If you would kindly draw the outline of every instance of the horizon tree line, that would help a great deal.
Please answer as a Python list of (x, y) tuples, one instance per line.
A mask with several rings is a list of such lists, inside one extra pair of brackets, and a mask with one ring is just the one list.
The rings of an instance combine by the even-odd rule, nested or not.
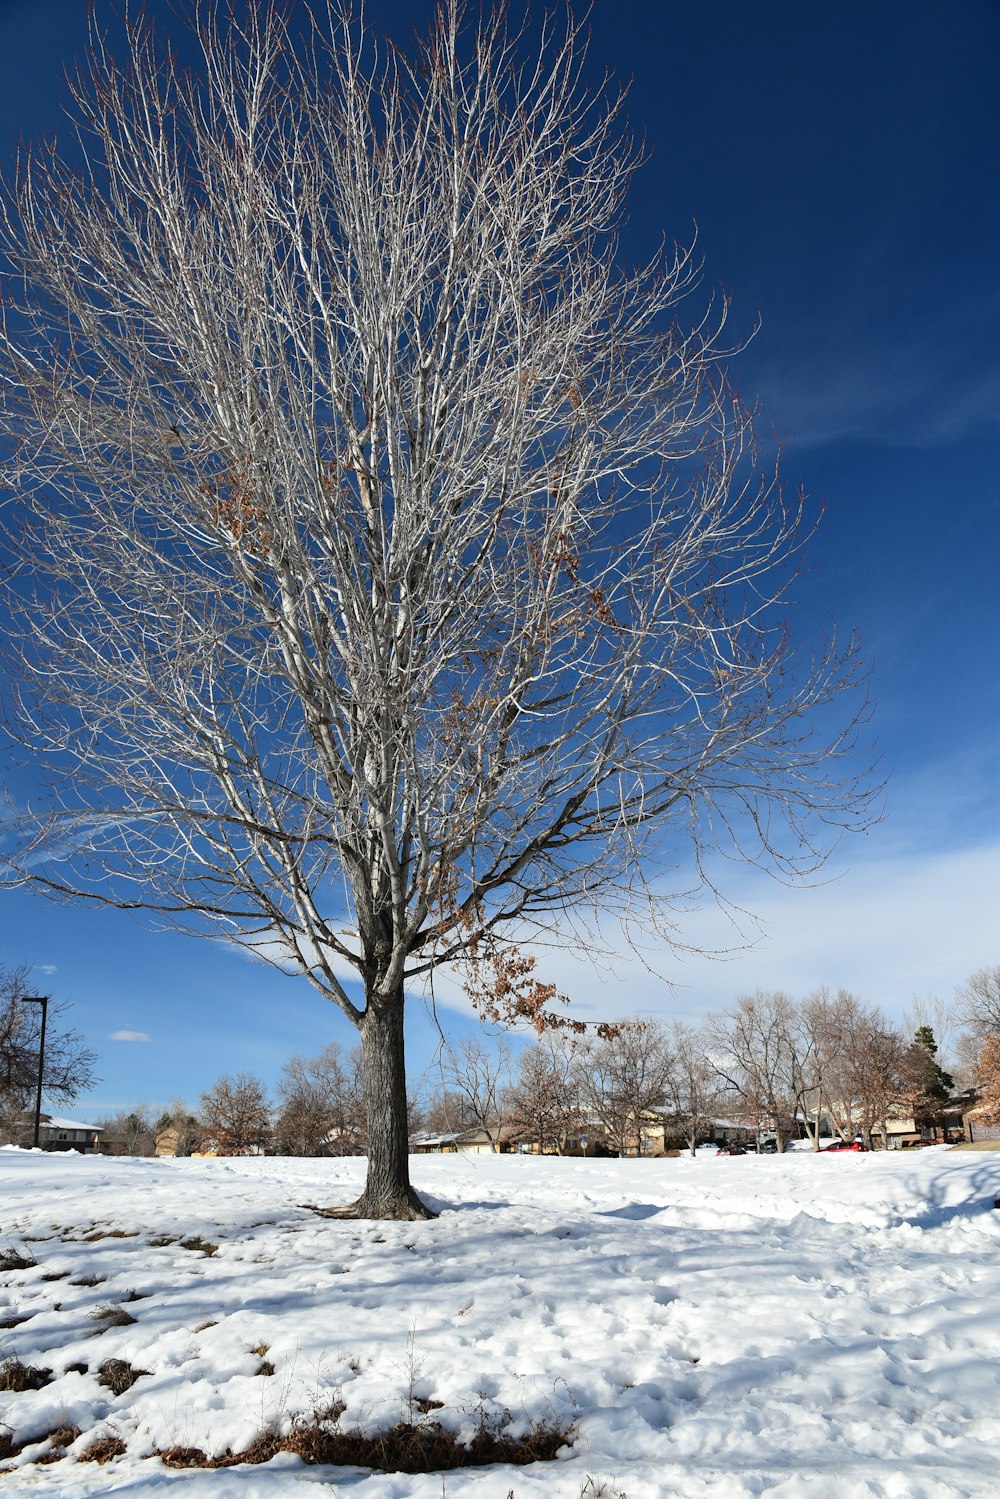
[[(955, 1083), (940, 1062), (933, 1028), (919, 1004), (909, 1033), (848, 991), (819, 989), (798, 1003), (779, 991), (758, 991), (696, 1025), (631, 1017), (596, 1037), (550, 1030), (518, 1052), (504, 1035), (473, 1034), (445, 1048), (418, 1096), (407, 1098), (408, 1135), (482, 1130), (493, 1150), (524, 1141), (558, 1155), (585, 1134), (618, 1155), (639, 1155), (650, 1125), (661, 1125), (666, 1141), (692, 1152), (720, 1118), (772, 1135), (780, 1151), (793, 1138), (805, 1137), (819, 1150), (823, 1124), (843, 1138), (884, 1139), (887, 1119), (902, 1115), (933, 1124)], [(330, 1044), (316, 1058), (292, 1057), (283, 1067), (272, 1104), (264, 1084), (250, 1073), (221, 1077), (192, 1113), (178, 1103), (155, 1119), (141, 1106), (104, 1123), (130, 1153), (152, 1153), (157, 1129), (178, 1129), (183, 1150), (208, 1147), (227, 1154), (262, 1148), (289, 1155), (362, 1155), (368, 1147), (361, 1052)], [(954, 1068), (979, 1089), (982, 1122), (1000, 1124), (1000, 971), (982, 968), (959, 989), (953, 1015), (964, 1027)], [(949, 1013), (939, 1006), (936, 1017), (946, 1027)]]

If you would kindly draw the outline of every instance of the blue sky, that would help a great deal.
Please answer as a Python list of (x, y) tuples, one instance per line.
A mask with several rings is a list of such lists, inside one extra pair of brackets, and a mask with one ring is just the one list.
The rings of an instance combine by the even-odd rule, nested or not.
[[(733, 869), (728, 893), (763, 918), (764, 939), (726, 962), (677, 958), (657, 949), (598, 971), (562, 951), (543, 954), (543, 967), (571, 993), (583, 1018), (639, 1011), (693, 1018), (759, 985), (802, 993), (818, 984), (845, 984), (898, 1017), (914, 995), (949, 995), (974, 968), (1000, 960), (999, 665), (996, 580), (1000, 555), (1000, 202), (994, 184), (1000, 141), (994, 70), (1000, 50), (1000, 8), (990, 0), (841, 1), (836, 5), (730, 0), (594, 0), (592, 64), (632, 82), (628, 114), (652, 153), (634, 188), (624, 251), (640, 258), (664, 232), (683, 240), (697, 223), (707, 283), (732, 293), (735, 329), (761, 327), (734, 372), (783, 443), (785, 480), (802, 484), (826, 511), (800, 591), (802, 630), (859, 626), (874, 667), (875, 727), (890, 783), (885, 818), (871, 833), (842, 843), (821, 888), (792, 892)], [(74, 1005), (73, 1018), (99, 1052), (102, 1082), (73, 1112), (88, 1118), (139, 1099), (196, 1098), (223, 1071), (253, 1070), (271, 1082), (288, 1056), (354, 1037), (336, 1011), (307, 987), (210, 943), (152, 929), (121, 913), (55, 906), (30, 893), (4, 893), (0, 907), (0, 959), (36, 965), (35, 982)], [(63, 65), (83, 49), (86, 6), (80, 0), (0, 0), (0, 159), (9, 164), (18, 141), (59, 128)], [(432, 6), (367, 0), (370, 23), (404, 40)], [(682, 930), (696, 943), (726, 947), (740, 942), (712, 913), (688, 912)], [(411, 1018), (411, 1075), (418, 1077), (434, 1052), (435, 1030), (418, 1004)], [(446, 1028), (464, 1029), (468, 1018), (444, 1006)]]

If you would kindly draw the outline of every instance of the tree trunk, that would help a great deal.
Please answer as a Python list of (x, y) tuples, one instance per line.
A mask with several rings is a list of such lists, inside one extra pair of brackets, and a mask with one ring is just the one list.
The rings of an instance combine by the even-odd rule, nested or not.
[(436, 1214), (423, 1203), (410, 1185), (403, 1027), (403, 994), (401, 990), (387, 999), (370, 998), (361, 1028), (363, 1073), (368, 1141), (367, 1180), (361, 1196), (347, 1207), (317, 1209), (324, 1217), (411, 1220), (435, 1218)]

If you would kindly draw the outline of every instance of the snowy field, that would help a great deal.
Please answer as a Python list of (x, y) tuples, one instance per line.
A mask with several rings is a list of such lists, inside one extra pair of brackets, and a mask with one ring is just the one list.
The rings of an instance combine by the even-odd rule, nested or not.
[[(52, 1371), (45, 1387), (0, 1394), (0, 1412), (15, 1445), (0, 1494), (168, 1496), (177, 1499), (282, 1499), (315, 1491), (361, 1499), (592, 1499), (767, 1495), (777, 1499), (929, 1499), (1000, 1494), (1000, 1210), (1000, 1154), (932, 1149), (910, 1154), (675, 1159), (637, 1162), (448, 1157), (413, 1161), (415, 1185), (442, 1213), (430, 1224), (356, 1224), (317, 1218), (298, 1204), (344, 1202), (358, 1190), (364, 1163), (285, 1160), (112, 1160), (0, 1150), (0, 1249), (38, 1263), (0, 1273), (0, 1357)], [(515, 1434), (541, 1419), (565, 1422), (575, 1433), (553, 1462), (412, 1476), (306, 1465), (286, 1451), (262, 1465), (191, 1471), (167, 1468), (154, 1452), (181, 1446), (242, 1453), (265, 1428), (281, 1428), (335, 1403), (343, 1426), (385, 1430), (401, 1420), (435, 1421), (468, 1438), (483, 1413)], [(120, 1396), (98, 1383), (100, 1365), (113, 1358), (145, 1372)], [(74, 1461), (98, 1436), (117, 1435), (126, 1451), (105, 1465)], [(82, 1432), (68, 1447), (23, 1443), (63, 1427)], [(117, 1309), (135, 1322), (107, 1325)]]

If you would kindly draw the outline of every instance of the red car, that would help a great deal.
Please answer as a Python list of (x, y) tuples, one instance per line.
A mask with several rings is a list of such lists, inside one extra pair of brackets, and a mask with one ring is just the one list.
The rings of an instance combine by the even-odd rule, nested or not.
[(869, 1147), (859, 1140), (846, 1141), (840, 1139), (824, 1149), (824, 1153), (837, 1152), (867, 1152)]
[(731, 1142), (719, 1146), (717, 1150), (717, 1155), (722, 1156), (743, 1156), (748, 1153), (746, 1147), (736, 1142)]

